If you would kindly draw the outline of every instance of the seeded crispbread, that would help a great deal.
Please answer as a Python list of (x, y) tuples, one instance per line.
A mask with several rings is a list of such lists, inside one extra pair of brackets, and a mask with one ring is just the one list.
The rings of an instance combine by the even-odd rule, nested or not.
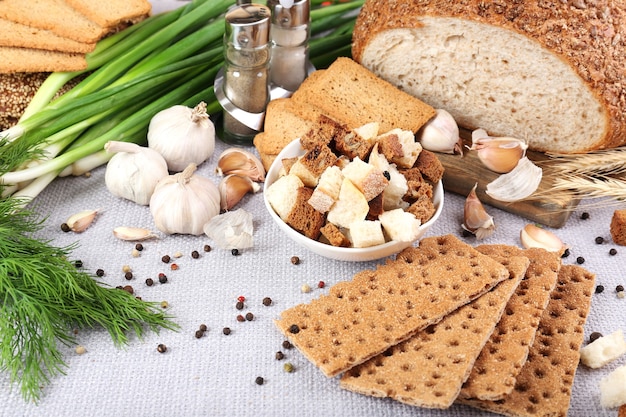
[(462, 400), (462, 402), (478, 408), (514, 417), (547, 416), (566, 416), (569, 408), (572, 388), (580, 357), (579, 351), (584, 339), (584, 325), (589, 311), (595, 280), (594, 274), (577, 265), (563, 265), (560, 270), (557, 285), (552, 293), (550, 301), (541, 318), (535, 339), (526, 362), (517, 378), (514, 390), (508, 395), (498, 401), (470, 400)]
[(108, 29), (95, 23), (71, 7), (62, 0), (38, 0), (34, 1), (14, 0), (2, 0), (0, 3), (0, 17), (26, 25), (48, 30), (60, 36), (75, 40), (81, 42), (89, 43), (96, 42), (104, 36), (108, 31)]
[(512, 256), (526, 256), (531, 262), (524, 279), (508, 302), (505, 312), (492, 335), (477, 360), (471, 373), (460, 394), (461, 398), (474, 398), (486, 400), (498, 400), (511, 392), (515, 384), (515, 380), (527, 358), (529, 349), (533, 342), (540, 318), (550, 299), (550, 295), (556, 284), (561, 262), (559, 255), (537, 248), (533, 248), (524, 250), (513, 246), (501, 245), (480, 245), (476, 249), (498, 260)]
[(324, 71), (306, 79), (292, 96), (293, 100), (299, 103), (306, 103), (318, 108), (327, 115), (351, 128), (359, 127), (371, 122), (380, 122), (380, 132), (387, 132), (395, 128), (416, 132), (430, 119), (435, 115), (435, 110), (420, 100), (400, 90), (391, 84), (375, 75), (363, 66), (346, 57), (341, 57), (336, 60)]
[(95, 41), (91, 43), (80, 42), (67, 38), (59, 36), (52, 32), (47, 30), (41, 29), (4, 19), (0, 18), (0, 46), (41, 49), (55, 51), (81, 53), (87, 53), (93, 51), (96, 45)]
[(149, 1), (145, 0), (112, 0), (104, 1), (82, 0), (64, 0), (67, 4), (90, 20), (103, 27), (112, 27), (124, 22), (150, 14), (151, 9), (151, 5)]
[(385, 352), (347, 371), (340, 380), (341, 387), (361, 394), (392, 398), (411, 405), (430, 408), (447, 408), (452, 405), (461, 389), (463, 383), (469, 375), (473, 364), (502, 314), (509, 299), (522, 279), (529, 264), (528, 257), (512, 257), (502, 261), (509, 271), (509, 278), (499, 284), (486, 294), (446, 316), (438, 323), (423, 330), (404, 342), (392, 347)]
[(422, 239), (418, 247), (410, 247), (398, 254), (397, 258), (371, 270), (364, 270), (356, 274), (351, 281), (342, 282), (332, 287), (329, 293), (307, 304), (301, 304), (284, 311), (274, 323), (300, 351), (328, 377), (332, 377), (381, 353), (390, 347), (407, 339), (419, 331), (439, 321), (446, 315), (483, 294), (509, 276), (508, 270), (501, 264), (451, 235)]
[(87, 63), (84, 54), (61, 52), (38, 49), (7, 47), (0, 46), (0, 73), (40, 72), (69, 71), (75, 71), (82, 70), (87, 68)]

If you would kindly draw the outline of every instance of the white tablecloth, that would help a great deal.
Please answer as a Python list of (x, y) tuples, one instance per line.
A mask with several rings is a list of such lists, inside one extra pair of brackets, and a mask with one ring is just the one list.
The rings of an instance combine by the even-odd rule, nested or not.
[[(76, 335), (77, 341), (88, 349), (84, 355), (75, 354), (74, 346), (62, 347), (67, 366), (67, 375), (54, 378), (38, 404), (24, 403), (16, 386), (12, 391), (6, 374), (0, 374), (0, 416), (163, 416), (330, 416), (353, 417), (376, 416), (485, 416), (492, 415), (459, 405), (443, 411), (416, 408), (387, 399), (371, 398), (339, 389), (337, 379), (327, 379), (295, 349), (287, 350), (280, 345), (284, 339), (273, 323), (282, 310), (313, 299), (326, 292), (331, 285), (350, 278), (357, 271), (375, 266), (375, 262), (349, 263), (328, 260), (297, 247), (282, 234), (265, 211), (261, 194), (247, 196), (239, 206), (253, 214), (255, 221), (255, 246), (234, 257), (229, 251), (214, 248), (210, 253), (203, 252), (203, 245), (215, 243), (203, 236), (169, 236), (146, 242), (140, 257), (132, 257), (133, 243), (119, 241), (111, 235), (115, 226), (139, 226), (156, 230), (148, 209), (112, 196), (104, 186), (104, 168), (98, 168), (88, 177), (57, 179), (35, 202), (38, 211), (47, 217), (42, 235), (61, 247), (78, 241), (79, 245), (72, 253), (91, 271), (101, 268), (106, 272), (102, 282), (112, 286), (132, 284), (138, 296), (150, 301), (167, 301), (169, 312), (180, 327), (180, 332), (163, 331), (159, 334), (150, 333), (142, 340), (133, 337), (126, 348), (118, 349), (103, 329), (83, 330)], [(618, 329), (626, 330), (626, 299), (619, 299), (614, 291), (617, 284), (626, 284), (626, 248), (611, 243), (609, 226), (613, 210), (621, 206), (612, 205), (603, 207), (579, 207), (564, 227), (555, 231), (571, 248), (571, 254), (563, 263), (575, 263), (578, 256), (585, 257), (584, 267), (597, 274), (597, 283), (606, 286), (604, 293), (594, 295), (590, 314), (585, 330), (586, 339), (592, 331), (608, 334)], [(599, 380), (613, 369), (626, 363), (626, 356), (602, 369), (590, 370), (580, 366), (576, 374), (569, 415), (573, 417), (614, 416), (617, 411), (601, 409), (599, 402)], [(464, 197), (447, 193), (442, 216), (428, 235), (454, 234), (460, 236)], [(493, 238), (480, 242), (519, 245), (519, 230), (527, 223), (525, 219), (488, 207), (498, 226)], [(63, 233), (59, 226), (70, 215), (83, 209), (102, 209), (96, 222), (83, 234)], [(219, 182), (214, 172), (217, 155), (227, 146), (218, 141), (215, 156), (200, 167), (199, 173)], [(160, 260), (165, 253), (173, 256), (177, 251), (184, 255), (175, 261), (181, 267), (174, 272)], [(168, 275), (168, 282), (148, 287), (143, 283), (148, 276), (156, 280), (160, 271)], [(185, 3), (176, 0), (154, 0), (155, 11)], [(194, 335), (200, 324), (208, 325), (208, 332), (198, 340)], [(239, 322), (235, 316), (249, 312), (254, 314), (253, 321)], [(134, 278), (127, 282), (122, 269), (125, 264), (131, 266)], [(246, 296), (244, 311), (234, 308), (239, 296)], [(294, 365), (294, 372), (286, 373), (282, 366), (288, 362)], [(262, 305), (264, 296), (273, 299), (271, 307)], [(294, 266), (289, 259), (298, 255), (302, 262)], [(167, 345), (167, 353), (156, 352), (159, 344)], [(275, 353), (280, 350), (286, 355), (281, 361), (275, 359)], [(189, 254), (194, 250), (200, 251), (200, 258), (194, 260)], [(221, 332), (224, 326), (233, 329), (228, 337)], [(312, 292), (302, 293), (304, 283), (312, 287)], [(588, 221), (579, 218), (584, 210), (590, 214)], [(323, 290), (316, 287), (321, 279), (328, 285)], [(595, 244), (596, 236), (604, 237), (605, 244)], [(262, 386), (254, 382), (259, 375), (266, 381)], [(617, 248), (618, 255), (609, 256), (610, 248)], [(476, 244), (474, 238), (463, 238), (469, 243)]]

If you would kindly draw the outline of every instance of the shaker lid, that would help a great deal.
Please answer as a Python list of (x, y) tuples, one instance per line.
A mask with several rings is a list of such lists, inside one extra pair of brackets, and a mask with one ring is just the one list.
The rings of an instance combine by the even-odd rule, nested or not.
[(226, 24), (225, 29), (225, 38), (227, 42), (231, 43), (237, 47), (248, 48), (252, 48), (264, 45), (269, 42), (270, 19), (270, 9), (264, 5), (252, 3), (246, 3), (237, 6), (228, 11), (225, 17)]
[(286, 7), (276, 0), (268, 0), (267, 5), (272, 9), (272, 23), (285, 28), (296, 27), (309, 24), (310, 18), (310, 4), (309, 0), (294, 0), (292, 7)]

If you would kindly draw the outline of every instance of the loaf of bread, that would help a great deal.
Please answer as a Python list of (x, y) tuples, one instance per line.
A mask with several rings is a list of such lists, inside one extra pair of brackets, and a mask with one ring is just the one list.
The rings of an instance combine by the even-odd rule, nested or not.
[(516, 2), (470, 0), (459, 2), (444, 0), (421, 1), (367, 0), (357, 20), (354, 31), (352, 54), (355, 60), (380, 77), (436, 108), (442, 108), (450, 112), (460, 126), (470, 129), (483, 128), (493, 136), (512, 136), (527, 140), (532, 150), (560, 153), (577, 153), (626, 145), (626, 3), (605, 0), (589, 1)]

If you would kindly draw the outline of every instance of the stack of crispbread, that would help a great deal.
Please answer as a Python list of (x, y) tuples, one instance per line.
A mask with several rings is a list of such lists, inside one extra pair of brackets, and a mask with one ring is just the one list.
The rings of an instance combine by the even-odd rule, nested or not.
[(277, 326), (305, 356), (329, 377), (341, 374), (340, 387), (362, 394), (390, 398), (419, 407), (447, 408), (458, 402), (509, 416), (566, 415), (584, 336), (583, 327), (589, 311), (595, 276), (581, 267), (561, 264), (560, 255), (540, 249), (523, 249), (506, 245), (485, 245), (474, 248), (451, 235), (423, 238), (419, 246), (405, 249), (396, 258), (374, 269), (359, 272), (349, 281), (342, 282), (331, 288), (328, 295), (284, 311), (276, 322)]
[(152, 8), (149, 0), (116, 0), (104, 2), (96, 2), (84, 0), (39, 0), (35, 1), (13, 0), (1, 0), (0, 5), (0, 73), (70, 71), (86, 69), (85, 53), (94, 50), (96, 42), (123, 24), (135, 22), (148, 16)]

